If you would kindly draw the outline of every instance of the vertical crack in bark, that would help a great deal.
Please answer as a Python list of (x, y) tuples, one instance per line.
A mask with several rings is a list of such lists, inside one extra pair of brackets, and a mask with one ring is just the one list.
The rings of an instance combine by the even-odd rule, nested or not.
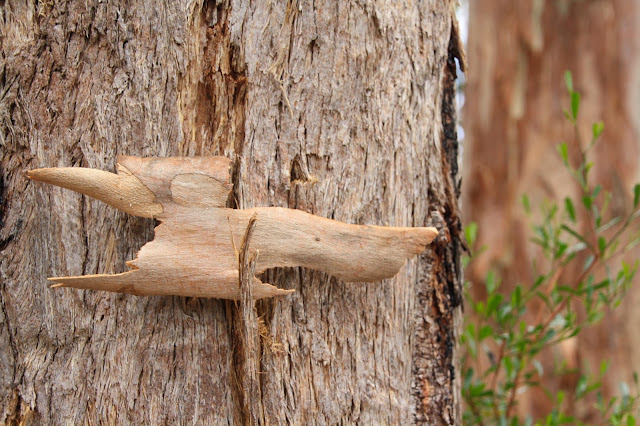
[(2, 229), (4, 225), (4, 219), (5, 213), (7, 209), (7, 204), (8, 200), (7, 200), (5, 192), (4, 177), (4, 168), (1, 162), (0, 164), (0, 229)]
[(443, 97), (441, 109), (443, 128), (442, 136), (443, 150), (443, 172), (449, 178), (445, 188), (447, 200), (444, 206), (446, 223), (449, 235), (450, 249), (450, 257), (446, 259), (450, 265), (454, 265), (453, 277), (449, 281), (448, 292), (453, 301), (453, 308), (462, 305), (462, 284), (461, 251), (466, 248), (464, 241), (458, 199), (460, 195), (461, 180), (459, 176), (459, 146), (457, 130), (456, 85), (457, 74), (456, 63), (458, 58), (461, 69), (465, 69), (464, 57), (461, 51), (460, 41), (456, 22), (452, 22), (451, 31), (448, 48), (448, 55), (444, 73), (443, 90)]
[[(448, 51), (442, 82), (443, 95), (441, 107), (442, 129), (442, 166), (445, 194), (440, 197), (429, 189), (432, 225), (440, 231), (440, 235), (429, 250), (420, 258), (424, 269), (418, 273), (424, 277), (434, 277), (431, 281), (424, 278), (417, 283), (416, 296), (418, 305), (413, 371), (413, 390), (416, 410), (414, 419), (416, 423), (443, 424), (453, 424), (460, 416), (459, 386), (453, 384), (460, 379), (456, 377), (457, 361), (456, 349), (462, 302), (462, 274), (460, 258), (464, 246), (458, 200), (460, 192), (460, 183), (458, 166), (459, 146), (457, 135), (456, 92), (456, 59), (460, 60), (461, 67), (465, 67), (460, 49), (456, 23), (452, 22)], [(434, 360), (430, 354), (440, 354)]]
[(190, 40), (186, 50), (189, 55), (188, 63), (178, 85), (178, 106), (184, 138), (178, 149), (179, 155), (224, 155), (241, 154), (244, 137), (244, 128), (246, 101), (246, 89), (245, 60), (241, 49), (232, 42), (229, 18), (232, 12), (230, 1), (219, 2), (206, 0), (201, 9), (195, 12), (190, 21)]
[(19, 390), (15, 388), (11, 397), (8, 411), (5, 418), (2, 420), (4, 425), (11, 426), (17, 426), (28, 425), (32, 423), (34, 415), (34, 412), (28, 404), (24, 400), (20, 394)]
[[(12, 371), (11, 383), (3, 383), (5, 391), (16, 386), (18, 381), (18, 366), (17, 362), (18, 358), (18, 349), (14, 334), (11, 326), (10, 317), (7, 312), (7, 308), (5, 300), (5, 293), (6, 289), (4, 284), (0, 284), (0, 305), (2, 316), (3, 324), (6, 329), (7, 337), (6, 337), (10, 348), (11, 354), (10, 366)], [(9, 400), (6, 407), (2, 407), (3, 414), (6, 418), (2, 420), (4, 424), (11, 424), (11, 418), (16, 418), (20, 412), (20, 404), (21, 398), (17, 388), (15, 388), (13, 398)], [(1, 402), (5, 402), (7, 401), (4, 396), (0, 401)], [(16, 403), (12, 402), (17, 399)], [(10, 356), (4, 355), (8, 358)]]
[(7, 209), (8, 211), (8, 206), (9, 202), (6, 189), (4, 183), (4, 167), (0, 161), (0, 252), (6, 249), (7, 246), (13, 241), (15, 237), (13, 233), (6, 234), (3, 229), (5, 224), (4, 220)]
[[(194, 6), (190, 19), (186, 48), (187, 62), (177, 85), (178, 110), (182, 127), (183, 139), (177, 147), (177, 154), (186, 156), (201, 155), (221, 155), (234, 159), (231, 170), (233, 189), (227, 204), (231, 208), (242, 207), (242, 193), (240, 160), (243, 154), (245, 135), (245, 114), (247, 99), (246, 63), (242, 49), (232, 42), (230, 18), (233, 12), (231, 2), (227, 0), (218, 1), (206, 0)], [(257, 371), (255, 358), (259, 347), (255, 340), (257, 324), (254, 311), (249, 309), (246, 304), (237, 305), (232, 302), (225, 302), (228, 334), (233, 352), (233, 358), (228, 360), (232, 380), (230, 391), (234, 416), (228, 421), (243, 424), (255, 423), (259, 412), (255, 407), (261, 407), (260, 388), (256, 385)], [(254, 317), (246, 322), (244, 316)], [(253, 376), (246, 371), (254, 371)]]
[(447, 61), (446, 61), (443, 85), (443, 98), (441, 107), (441, 111), (443, 127), (443, 151), (446, 158), (445, 164), (448, 166), (451, 180), (455, 187), (455, 196), (459, 197), (461, 180), (459, 177), (459, 147), (457, 131), (456, 79), (457, 79), (456, 61), (457, 59), (463, 72), (465, 66), (463, 56), (460, 51), (461, 48), (456, 23), (452, 23), (451, 35), (449, 40)]

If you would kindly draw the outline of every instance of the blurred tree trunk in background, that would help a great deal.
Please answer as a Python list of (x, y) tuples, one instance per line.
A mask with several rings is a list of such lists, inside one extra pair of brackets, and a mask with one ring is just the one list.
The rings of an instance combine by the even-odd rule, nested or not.
[[(403, 9), (386, 1), (330, 2), (167, 1), (147, 2), (108, 1), (30, 2), (8, 0), (0, 2), (0, 196), (0, 422), (48, 424), (210, 424), (287, 423), (298, 424), (409, 423), (454, 424), (460, 421), (456, 346), (460, 312), (460, 225), (457, 213), (457, 149), (454, 99), (456, 32), (452, 1), (425, 1)], [(114, 171), (117, 154), (145, 156), (224, 155), (233, 160), (234, 197), (238, 207), (277, 206), (296, 208), (350, 223), (407, 226), (437, 226), (442, 234), (423, 254), (410, 261), (394, 279), (372, 284), (342, 283), (326, 275), (298, 268), (267, 271), (262, 280), (296, 292), (290, 296), (258, 302), (260, 339), (258, 353), (243, 354), (234, 302), (176, 297), (139, 297), (101, 292), (49, 289), (45, 277), (120, 272), (144, 242), (152, 238), (153, 221), (132, 217), (73, 192), (28, 181), (23, 171), (39, 167), (78, 166)], [(257, 395), (244, 388), (247, 356), (259, 365)]]
[[(613, 195), (613, 215), (623, 215), (629, 211), (631, 188), (638, 180), (640, 113), (640, 5), (635, 0), (528, 0), (515, 2), (510, 0), (470, 1), (468, 57), (470, 69), (463, 117), (465, 132), (465, 174), (463, 194), (464, 220), (478, 222), (478, 247), (486, 245), (488, 249), (474, 261), (466, 277), (479, 284), (491, 266), (501, 271), (507, 286), (532, 282), (531, 262), (534, 256), (531, 244), (527, 240), (531, 234), (520, 200), (527, 193), (533, 206), (539, 206), (544, 199), (560, 200), (579, 191), (565, 170), (555, 147), (562, 141), (570, 142), (574, 137), (572, 127), (564, 117), (563, 109), (570, 107), (563, 76), (566, 69), (572, 71), (575, 89), (582, 93), (579, 124), (585, 137), (591, 136), (591, 124), (602, 119), (606, 130), (591, 156), (595, 163), (594, 182), (601, 182)], [(635, 286), (622, 306), (599, 327), (586, 331), (577, 339), (562, 346), (562, 353), (573, 366), (589, 365), (596, 372), (602, 359), (612, 360), (612, 367), (606, 379), (607, 389), (615, 391), (619, 381), (631, 382), (633, 370), (640, 370), (640, 336), (637, 331), (640, 320), (640, 289)], [(525, 395), (522, 400), (532, 412), (540, 415), (547, 406), (544, 395)], [(555, 384), (572, 388), (576, 376), (559, 378)], [(588, 406), (574, 407), (585, 415)], [(473, 291), (479, 296), (483, 290), (477, 284)], [(551, 371), (547, 371), (545, 380), (553, 380)]]

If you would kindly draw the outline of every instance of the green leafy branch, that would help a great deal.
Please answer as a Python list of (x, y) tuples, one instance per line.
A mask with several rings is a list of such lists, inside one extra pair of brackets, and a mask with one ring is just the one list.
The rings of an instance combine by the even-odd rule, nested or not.
[[(564, 113), (574, 130), (574, 148), (563, 142), (557, 148), (566, 169), (578, 184), (581, 193), (577, 199), (566, 197), (561, 206), (550, 201), (541, 207), (542, 222), (533, 226), (532, 242), (536, 244), (546, 260), (543, 272), (537, 272), (535, 281), (525, 286), (518, 283), (508, 294), (500, 290), (501, 280), (495, 271), (489, 271), (484, 282), (487, 295), (484, 300), (472, 300), (468, 294), (468, 305), (473, 313), (473, 320), (466, 324), (462, 339), (465, 350), (463, 385), (463, 397), (466, 404), (465, 424), (497, 424), (504, 425), (581, 423), (574, 416), (561, 412), (566, 396), (563, 391), (551, 392), (542, 381), (544, 373), (540, 357), (542, 351), (578, 335), (584, 328), (601, 320), (609, 310), (619, 305), (637, 270), (638, 262), (630, 264), (619, 258), (640, 243), (640, 233), (635, 225), (640, 214), (640, 184), (633, 188), (633, 210), (625, 217), (608, 218), (611, 194), (600, 185), (591, 183), (590, 175), (593, 165), (588, 155), (605, 130), (602, 122), (593, 124), (590, 142), (584, 146), (578, 127), (578, 115), (580, 107), (580, 94), (574, 90), (571, 72), (566, 72), (565, 79), (570, 99), (570, 109)], [(596, 408), (608, 424), (634, 424), (638, 391), (637, 378), (633, 396), (625, 383), (621, 385), (621, 397), (604, 401), (601, 390), (601, 380), (609, 365), (603, 361), (599, 374), (595, 379), (587, 375), (580, 376), (573, 394), (576, 401), (595, 393), (597, 401)], [(516, 413), (518, 395), (529, 388), (543, 389), (553, 403), (553, 411), (538, 419), (528, 418), (523, 421)], [(474, 247), (478, 227), (472, 223), (464, 230), (469, 246)], [(479, 353), (484, 353), (490, 362), (484, 368), (479, 361)], [(528, 214), (532, 211), (528, 197), (523, 196), (523, 206)], [(560, 365), (555, 374), (568, 372), (566, 366)], [(577, 152), (577, 158), (571, 158), (571, 152)], [(532, 309), (542, 304), (543, 309)], [(579, 309), (587, 315), (578, 315)], [(620, 260), (614, 268), (614, 260)]]

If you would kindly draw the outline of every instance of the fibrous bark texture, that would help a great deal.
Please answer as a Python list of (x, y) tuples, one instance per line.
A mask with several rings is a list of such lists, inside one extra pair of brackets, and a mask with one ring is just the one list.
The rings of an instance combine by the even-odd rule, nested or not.
[[(631, 206), (630, 195), (639, 175), (638, 167), (640, 119), (640, 105), (637, 100), (640, 92), (640, 44), (639, 39), (640, 7), (637, 2), (625, 0), (559, 1), (524, 1), (492, 0), (470, 3), (469, 64), (473, 71), (469, 74), (464, 118), (465, 136), (465, 186), (463, 203), (466, 219), (478, 223), (478, 247), (487, 247), (472, 264), (467, 276), (472, 282), (481, 283), (490, 267), (496, 268), (503, 274), (505, 286), (535, 281), (531, 260), (536, 257), (534, 248), (527, 238), (530, 233), (529, 220), (521, 206), (521, 196), (526, 193), (534, 206), (540, 206), (546, 199), (561, 202), (567, 195), (576, 199), (579, 189), (563, 166), (555, 145), (566, 141), (575, 152), (573, 129), (562, 113), (570, 103), (564, 80), (565, 69), (572, 71), (575, 90), (582, 93), (579, 126), (586, 141), (590, 138), (592, 123), (602, 120), (606, 128), (601, 139), (590, 154), (594, 164), (590, 177), (612, 193), (611, 215), (626, 216)], [(631, 381), (631, 372), (640, 367), (639, 351), (640, 345), (635, 325), (639, 321), (637, 305), (640, 294), (636, 285), (621, 308), (598, 329), (581, 333), (580, 337), (564, 344), (562, 354), (572, 367), (589, 366), (594, 372), (603, 358), (612, 361), (610, 371), (605, 380), (605, 388), (616, 391), (618, 381)], [(524, 395), (520, 408), (540, 415), (548, 410), (550, 402), (545, 395)], [(543, 379), (551, 386), (560, 386), (572, 393), (578, 375), (555, 377), (551, 373)], [(588, 416), (590, 407), (586, 405), (567, 409), (580, 416)], [(570, 405), (573, 398), (568, 397), (564, 399)]]
[[(459, 420), (455, 337), (459, 311), (459, 225), (456, 193), (457, 147), (451, 96), (453, 50), (448, 41), (456, 36), (451, 3), (434, 0), (399, 6), (391, 2), (243, 2), (136, 2), (5, 2), (0, 5), (0, 121), (2, 181), (0, 256), (0, 419), (4, 422), (158, 424), (166, 423), (225, 424), (261, 423), (328, 424), (428, 422), (451, 425)], [(113, 172), (118, 154), (146, 157), (220, 155), (232, 160), (233, 208), (287, 207), (352, 224), (419, 227), (435, 226), (441, 234), (421, 256), (408, 262), (395, 278), (372, 284), (348, 284), (304, 268), (266, 270), (261, 280), (295, 292), (288, 296), (254, 304), (245, 279), (261, 258), (242, 257), (240, 303), (166, 296), (144, 297), (72, 290), (49, 291), (45, 277), (123, 272), (123, 266), (152, 235), (153, 220), (131, 217), (95, 200), (62, 189), (31, 183), (23, 171), (39, 168), (81, 166)]]

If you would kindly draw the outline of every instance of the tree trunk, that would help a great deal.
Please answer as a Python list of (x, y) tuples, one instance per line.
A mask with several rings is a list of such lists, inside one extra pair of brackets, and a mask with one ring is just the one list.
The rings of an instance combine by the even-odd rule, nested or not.
[[(385, 2), (263, 2), (105, 2), (8, 2), (0, 3), (0, 37), (1, 234), (0, 420), (10, 424), (32, 421), (38, 424), (85, 423), (153, 424), (282, 423), (305, 424), (426, 422), (451, 425), (460, 421), (456, 338), (460, 315), (459, 221), (457, 214), (457, 145), (452, 92), (457, 35), (451, 3), (428, 1), (401, 8)], [(257, 303), (253, 315), (234, 302), (180, 297), (139, 297), (101, 292), (48, 288), (45, 277), (121, 272), (140, 246), (152, 238), (154, 221), (131, 217), (95, 200), (62, 189), (28, 181), (23, 171), (40, 167), (79, 166), (114, 171), (117, 154), (144, 156), (224, 155), (232, 159), (235, 207), (276, 206), (295, 208), (350, 223), (407, 226), (437, 226), (441, 236), (421, 255), (408, 263), (395, 278), (372, 284), (344, 283), (320, 273), (299, 268), (269, 270), (261, 279), (296, 293)]]
[[(520, 203), (523, 194), (527, 193), (534, 207), (548, 198), (560, 202), (567, 196), (577, 197), (579, 189), (563, 166), (555, 146), (564, 141), (572, 148), (573, 129), (562, 113), (570, 104), (563, 76), (566, 69), (572, 71), (575, 89), (582, 93), (579, 126), (585, 138), (590, 137), (592, 124), (601, 119), (605, 125), (603, 136), (591, 154), (595, 165), (591, 177), (612, 192), (612, 215), (623, 216), (629, 212), (633, 185), (638, 181), (640, 110), (637, 100), (640, 92), (640, 33), (640, 8), (636, 2), (628, 0), (552, 1), (533, 0), (518, 2), (507, 0), (487, 0), (470, 3), (469, 63), (473, 72), (469, 74), (464, 118), (466, 159), (466, 173), (463, 205), (466, 219), (478, 222), (478, 247), (488, 247), (474, 262), (467, 275), (472, 282), (481, 282), (490, 266), (501, 270), (506, 285), (534, 282), (531, 260), (536, 254), (528, 239), (530, 232), (529, 222)], [(640, 342), (636, 329), (640, 317), (636, 308), (640, 292), (636, 287), (619, 310), (596, 329), (584, 331), (577, 340), (566, 342), (563, 355), (573, 367), (587, 366), (597, 372), (600, 361), (607, 359), (613, 363), (604, 385), (609, 391), (618, 390), (618, 381), (632, 382), (631, 372), (640, 368)], [(557, 378), (549, 371), (544, 379), (545, 384), (563, 387), (573, 393), (577, 376)], [(530, 401), (529, 412), (541, 415), (549, 408), (549, 401), (543, 396)], [(575, 413), (587, 415), (590, 408), (586, 406), (576, 408)]]

